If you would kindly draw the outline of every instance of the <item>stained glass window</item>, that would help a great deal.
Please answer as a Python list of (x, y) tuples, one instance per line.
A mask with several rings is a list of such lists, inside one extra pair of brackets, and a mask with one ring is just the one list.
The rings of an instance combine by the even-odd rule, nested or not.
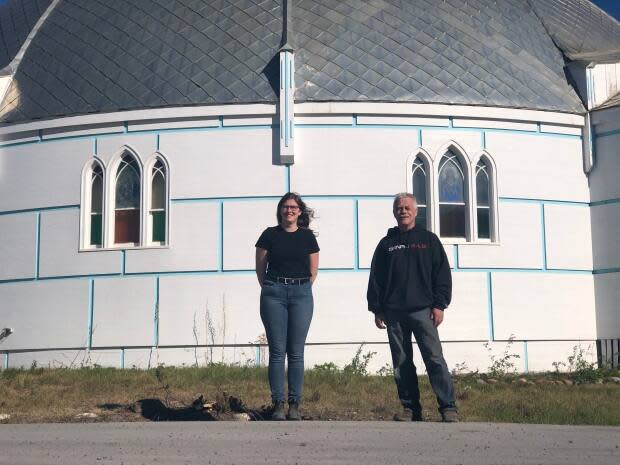
[(102, 246), (102, 229), (103, 207), (103, 170), (99, 164), (95, 164), (92, 168), (90, 190), (91, 201), (90, 210), (90, 246)]
[(476, 207), (477, 211), (478, 238), (485, 239), (490, 239), (490, 204), (489, 200), (490, 196), (490, 182), (487, 164), (482, 160), (478, 162), (476, 169), (476, 197), (477, 203)]
[(418, 210), (415, 225), (427, 230), (427, 173), (423, 162), (420, 157), (416, 157), (413, 163), (412, 170), (412, 181), (413, 193), (416, 199)]
[(149, 213), (151, 222), (151, 241), (154, 242), (164, 243), (166, 239), (166, 191), (165, 168), (161, 160), (157, 160), (152, 170), (151, 177), (151, 200)]
[(447, 151), (440, 160), (438, 181), (439, 201), (440, 232), (442, 237), (466, 237), (465, 229), (466, 223), (465, 180), (465, 176), (460, 162), (457, 156), (451, 151)]
[(137, 161), (130, 154), (125, 154), (122, 158), (116, 175), (115, 198), (115, 243), (129, 243), (138, 244), (140, 240), (140, 171)]

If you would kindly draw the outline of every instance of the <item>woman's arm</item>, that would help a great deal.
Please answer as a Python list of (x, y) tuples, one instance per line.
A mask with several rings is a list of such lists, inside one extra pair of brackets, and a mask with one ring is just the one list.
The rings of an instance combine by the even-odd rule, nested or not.
[(259, 284), (262, 288), (266, 273), (267, 263), (267, 255), (268, 251), (259, 247), (256, 247), (256, 272)]
[(311, 277), (309, 278), (312, 284), (315, 280), (317, 276), (319, 263), (319, 252), (309, 254), (309, 261)]

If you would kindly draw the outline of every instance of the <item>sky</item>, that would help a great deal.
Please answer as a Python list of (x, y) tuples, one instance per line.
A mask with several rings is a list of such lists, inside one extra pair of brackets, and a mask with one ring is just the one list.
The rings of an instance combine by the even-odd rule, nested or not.
[(592, 0), (595, 4), (604, 10), (609, 14), (614, 17), (620, 22), (620, 0)]

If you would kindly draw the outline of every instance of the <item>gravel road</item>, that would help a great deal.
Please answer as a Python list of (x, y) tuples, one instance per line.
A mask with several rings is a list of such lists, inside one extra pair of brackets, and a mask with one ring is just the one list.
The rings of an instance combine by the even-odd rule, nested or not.
[(604, 427), (465, 423), (454, 424), (375, 422), (285, 422), (178, 422), (0, 425), (0, 465), (58, 464), (69, 465), (98, 464), (168, 464), (340, 464), (371, 465), (384, 464), (454, 464), (491, 465), (512, 464), (611, 465), (620, 463), (620, 427)]

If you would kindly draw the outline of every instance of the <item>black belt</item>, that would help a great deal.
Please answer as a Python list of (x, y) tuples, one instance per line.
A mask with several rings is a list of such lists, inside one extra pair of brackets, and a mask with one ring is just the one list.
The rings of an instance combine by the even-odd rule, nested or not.
[(281, 277), (277, 277), (273, 279), (275, 282), (287, 285), (299, 285), (304, 284), (310, 282), (310, 278), (293, 278)]

